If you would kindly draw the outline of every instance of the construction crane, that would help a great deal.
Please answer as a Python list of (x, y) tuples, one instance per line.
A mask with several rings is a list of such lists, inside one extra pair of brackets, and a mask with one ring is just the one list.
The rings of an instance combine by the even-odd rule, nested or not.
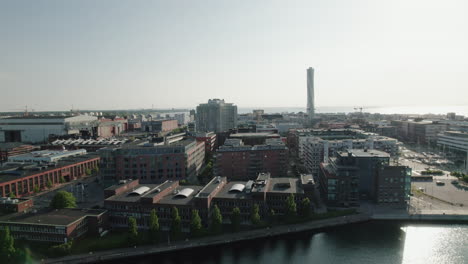
[(33, 109), (29, 109), (28, 111), (28, 106), (24, 106), (26, 107), (22, 109), (11, 109), (9, 110), (16, 111), (23, 111), (23, 116), (25, 117), (29, 116), (30, 113), (36, 111)]
[(362, 114), (363, 109), (366, 109), (362, 107), (355, 107), (354, 110), (356, 111), (360, 110), (358, 111)]

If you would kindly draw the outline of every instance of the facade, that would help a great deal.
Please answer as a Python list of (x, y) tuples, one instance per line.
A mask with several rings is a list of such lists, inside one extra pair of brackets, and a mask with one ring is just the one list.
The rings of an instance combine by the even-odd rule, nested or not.
[(141, 184), (136, 180), (131, 181), (110, 187), (105, 190), (107, 197), (104, 202), (104, 206), (109, 212), (111, 225), (115, 228), (128, 228), (128, 216), (134, 216), (140, 229), (148, 229), (150, 212), (154, 209), (157, 213), (162, 230), (169, 230), (172, 220), (171, 213), (174, 207), (178, 209), (182, 224), (182, 231), (189, 232), (192, 210), (198, 210), (204, 226), (208, 226), (213, 207), (217, 205), (221, 212), (224, 223), (229, 223), (232, 210), (237, 206), (241, 212), (241, 220), (243, 224), (250, 224), (250, 216), (253, 204), (257, 204), (260, 209), (260, 214), (264, 219), (272, 208), (279, 215), (284, 213), (286, 197), (293, 194), (297, 203), (306, 197), (312, 198), (313, 194), (310, 181), (296, 178), (270, 178), (270, 174), (259, 174), (256, 180), (246, 181), (228, 181), (226, 177), (214, 177), (206, 186), (182, 186), (176, 181), (169, 181), (159, 184)]
[(330, 159), (320, 165), (319, 182), (320, 191), (328, 206), (358, 206), (360, 200), (369, 200), (377, 203), (404, 206), (409, 197), (411, 180), (411, 169), (405, 166), (394, 166), (390, 165), (390, 155), (384, 152), (375, 150), (349, 150), (345, 152), (339, 152), (336, 157)]
[(34, 194), (36, 189), (40, 191), (48, 188), (47, 184), (49, 183), (53, 186), (79, 178), (86, 176), (86, 170), (98, 167), (100, 158), (98, 156), (90, 155), (79, 155), (81, 156), (68, 157), (52, 163), (17, 163), (7, 164), (0, 168), (0, 197), (6, 197), (12, 194), (16, 197), (28, 196)]
[(288, 162), (288, 149), (280, 139), (267, 139), (264, 145), (247, 146), (239, 139), (228, 139), (223, 146), (220, 146), (216, 153), (215, 170), (215, 174), (225, 176), (230, 180), (252, 180), (256, 178), (259, 173), (270, 173), (272, 177), (283, 177), (287, 174)]
[(94, 136), (96, 133), (96, 128), (98, 124), (97, 117), (82, 115), (77, 116), (55, 117), (51, 116), (29, 117), (15, 117), (0, 119), (0, 142), (12, 142), (35, 143), (40, 143), (47, 142), (51, 136), (70, 136), (74, 135), (79, 136)]
[(7, 197), (0, 197), (0, 216), (1, 214), (12, 213), (16, 213), (25, 212), (31, 208), (32, 208), (34, 204), (32, 199), (13, 198)]
[(28, 212), (14, 213), (0, 216), (0, 229), (9, 228), (12, 235), (17, 240), (22, 239), (30, 241), (34, 241), (58, 243), (65, 243), (69, 241), (78, 239), (88, 234), (98, 235), (108, 228), (107, 221), (107, 214), (106, 210), (90, 209), (63, 209), (55, 210), (48, 209), (38, 212)]
[(216, 150), (217, 146), (217, 138), (215, 133), (213, 132), (199, 132), (194, 134), (197, 141), (202, 142), (205, 144), (205, 153), (212, 153)]
[(445, 131), (445, 132), (438, 134), (437, 144), (445, 150), (451, 150), (463, 152), (468, 153), (468, 132), (456, 131)]
[(201, 104), (197, 106), (196, 113), (196, 127), (197, 131), (201, 132), (205, 132), (214, 131), (215, 133), (227, 131), (227, 130), (236, 128), (237, 124), (237, 107), (231, 103), (227, 103), (223, 100), (217, 99), (210, 99), (207, 104)]
[(148, 120), (150, 121), (146, 121), (142, 122), (142, 130), (148, 132), (152, 132), (156, 133), (161, 132), (169, 132), (179, 127), (178, 126), (177, 120)]
[(391, 121), (392, 125), (397, 126), (398, 138), (405, 142), (411, 143), (424, 144), (437, 144), (437, 135), (443, 132), (448, 130), (449, 125), (446, 123), (437, 122), (433, 121)]
[(309, 120), (309, 123), (311, 123), (315, 113), (314, 94), (314, 69), (311, 67), (307, 69), (307, 112)]
[(178, 137), (158, 143), (151, 143), (146, 141), (134, 142), (117, 147), (107, 147), (96, 151), (101, 157), (101, 162), (100, 173), (104, 184), (108, 186), (114, 184), (120, 180), (131, 178), (138, 179), (143, 183), (160, 183), (169, 180), (179, 180), (196, 177), (203, 165), (205, 153), (205, 146), (204, 142), (198, 142), (194, 139), (185, 139)]

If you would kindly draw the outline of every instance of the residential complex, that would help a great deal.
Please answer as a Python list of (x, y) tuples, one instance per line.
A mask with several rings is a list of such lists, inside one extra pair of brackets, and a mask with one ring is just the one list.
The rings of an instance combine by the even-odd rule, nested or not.
[(241, 212), (241, 221), (245, 224), (250, 224), (249, 216), (254, 204), (259, 205), (261, 216), (266, 217), (268, 212), (272, 209), (280, 215), (284, 214), (285, 200), (292, 193), (299, 204), (305, 196), (312, 200), (314, 189), (314, 185), (310, 175), (304, 175), (300, 178), (270, 178), (270, 174), (259, 174), (256, 179), (248, 181), (230, 181), (225, 177), (214, 177), (206, 186), (181, 186), (178, 181), (166, 181), (160, 184), (143, 184), (135, 180), (128, 181), (118, 185), (112, 186), (105, 190), (107, 197), (104, 202), (104, 206), (109, 212), (111, 227), (128, 227), (128, 215), (134, 216), (137, 220), (139, 228), (149, 229), (149, 216), (152, 209), (156, 210), (162, 230), (168, 230), (172, 221), (171, 213), (174, 207), (178, 209), (182, 224), (182, 230), (188, 233), (191, 219), (192, 210), (198, 210), (204, 226), (209, 225), (209, 217), (215, 204), (219, 207), (225, 223), (229, 223), (232, 210), (237, 206)]
[(138, 141), (120, 146), (103, 148), (97, 151), (101, 158), (101, 176), (105, 186), (113, 185), (120, 180), (131, 178), (138, 179), (143, 183), (160, 183), (169, 180), (179, 180), (196, 177), (200, 170), (204, 161), (205, 151), (205, 143), (192, 139), (188, 139), (181, 135), (166, 138), (161, 142)]
[(319, 183), (322, 199), (330, 206), (358, 206), (361, 200), (370, 200), (377, 203), (398, 205), (399, 206), (406, 206), (406, 202), (409, 198), (411, 178), (411, 169), (404, 166), (396, 166), (390, 165), (390, 157), (388, 153), (376, 150), (360, 150), (350, 149), (346, 151), (338, 152), (336, 157), (330, 158), (327, 161), (320, 164)]
[(404, 142), (420, 144), (436, 144), (437, 140), (437, 135), (442, 132), (448, 130), (448, 126), (446, 123), (442, 123), (434, 121), (391, 121), (392, 125), (397, 127), (398, 138)]
[(216, 132), (221, 132), (236, 128), (237, 124), (237, 107), (231, 103), (225, 103), (225, 101), (220, 99), (210, 99), (207, 104), (200, 104), (196, 109), (196, 130), (200, 132), (208, 132), (212, 131)]
[(398, 141), (395, 139), (377, 135), (377, 134), (365, 132), (361, 130), (342, 129), (322, 130), (304, 129), (302, 130), (290, 130), (288, 137), (288, 145), (292, 154), (296, 156), (304, 165), (307, 171), (317, 177), (319, 171), (320, 163), (326, 161), (331, 157), (336, 156), (337, 152), (349, 149), (374, 149), (383, 151), (388, 153), (392, 156), (398, 155)]
[(270, 173), (272, 177), (285, 177), (287, 173), (288, 163), (288, 149), (280, 139), (273, 138), (271, 139), (266, 139), (265, 144), (252, 146), (248, 145), (244, 145), (243, 141), (239, 139), (228, 139), (216, 152), (216, 159), (215, 174), (224, 176), (231, 180), (252, 180), (256, 178), (259, 173)]

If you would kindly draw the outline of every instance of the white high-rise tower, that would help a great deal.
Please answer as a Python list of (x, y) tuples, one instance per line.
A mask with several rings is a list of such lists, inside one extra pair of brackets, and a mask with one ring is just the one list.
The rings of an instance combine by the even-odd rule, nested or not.
[(307, 70), (307, 112), (309, 120), (310, 123), (314, 117), (315, 112), (314, 97), (314, 69), (310, 66)]

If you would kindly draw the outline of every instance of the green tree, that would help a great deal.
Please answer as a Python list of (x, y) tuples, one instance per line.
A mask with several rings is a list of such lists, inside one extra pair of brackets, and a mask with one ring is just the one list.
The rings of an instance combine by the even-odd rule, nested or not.
[(159, 231), (160, 229), (159, 220), (155, 209), (152, 209), (150, 213), (149, 227), (149, 231), (150, 239), (154, 242), (160, 241), (159, 240)]
[(59, 179), (59, 183), (65, 183), (65, 179), (62, 175)]
[(54, 196), (51, 201), (50, 206), (51, 207), (55, 209), (70, 208), (75, 208), (76, 206), (76, 200), (72, 193), (65, 191), (58, 191)]
[(220, 211), (217, 205), (215, 205), (211, 214), (211, 227), (210, 229), (215, 233), (220, 233), (222, 230), (222, 216)]
[(53, 184), (51, 180), (49, 179), (46, 184), (47, 188), (49, 189), (53, 187)]
[(85, 171), (85, 174), (89, 176), (90, 175), (92, 174), (92, 170), (89, 168), (88, 167)]
[(129, 239), (129, 243), (130, 241), (131, 245), (135, 245), (137, 243), (138, 239), (138, 235), (137, 222), (135, 218), (136, 217), (129, 217), (128, 220), (128, 225)]
[(179, 214), (178, 209), (175, 207), (173, 207), (172, 210), (172, 220), (170, 232), (173, 239), (177, 239), (180, 238), (181, 232), (181, 218)]
[(98, 174), (99, 172), (99, 167), (97, 166), (93, 168), (92, 171), (94, 174)]
[(192, 217), (190, 227), (191, 234), (196, 237), (201, 235), (202, 227), (202, 225), (201, 218), (200, 218), (198, 210), (192, 210)]
[(287, 197), (285, 205), (285, 215), (287, 220), (292, 220), (296, 217), (297, 213), (297, 207), (296, 203), (294, 199), (294, 195), (292, 193)]
[(240, 228), (241, 218), (240, 213), (241, 213), (239, 208), (238, 207), (234, 207), (232, 211), (231, 218), (232, 230), (235, 232), (239, 230)]
[(68, 242), (63, 244), (51, 246), (49, 249), (49, 254), (53, 256), (58, 257), (65, 256), (71, 254), (71, 249), (73, 245), (73, 242), (71, 241)]
[(10, 232), (9, 228), (7, 227), (6, 226), (4, 230), (0, 230), (0, 256), (4, 259), (2, 260), (7, 260), (7, 262), (12, 261), (15, 256), (16, 248), (15, 250), (14, 243), (14, 239)]
[(16, 198), (16, 195), (12, 192), (10, 192), (8, 196), (8, 197), (14, 199), (12, 198)]
[(33, 190), (34, 193), (38, 193), (40, 191), (40, 187), (38, 185), (34, 185)]
[(311, 204), (310, 199), (306, 197), (301, 202), (300, 211), (299, 213), (301, 217), (305, 217), (306, 218), (310, 217), (311, 213)]
[(259, 208), (258, 204), (254, 204), (254, 206), (252, 208), (251, 217), (251, 221), (253, 225), (257, 226), (261, 224), (261, 218), (259, 212)]

